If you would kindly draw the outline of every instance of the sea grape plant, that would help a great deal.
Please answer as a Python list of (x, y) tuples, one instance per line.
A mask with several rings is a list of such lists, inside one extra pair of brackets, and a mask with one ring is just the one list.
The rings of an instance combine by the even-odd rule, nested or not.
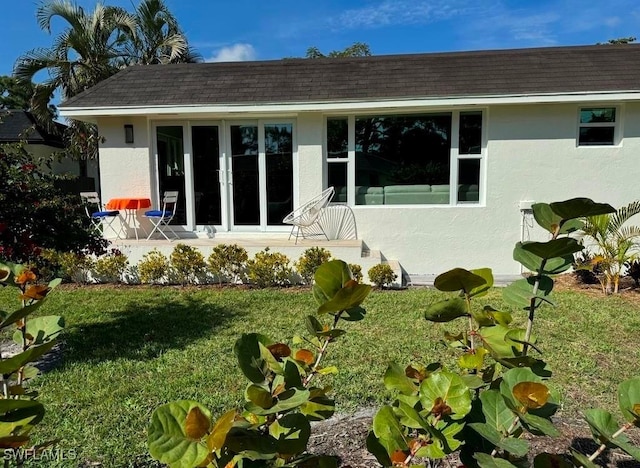
[[(18, 288), (22, 306), (12, 311), (0, 310), (0, 330), (14, 328), (13, 339), (19, 348), (19, 352), (11, 357), (5, 350), (0, 356), (0, 449), (15, 450), (26, 447), (29, 443), (31, 430), (43, 419), (45, 411), (44, 405), (37, 400), (37, 393), (29, 390), (27, 382), (38, 374), (38, 369), (31, 364), (53, 348), (64, 326), (64, 319), (59, 316), (45, 316), (31, 317), (33, 313), (39, 310), (46, 300), (49, 294), (61, 281), (56, 279), (46, 284), (39, 283), (35, 273), (24, 265), (9, 263), (0, 263), (0, 285)], [(51, 444), (47, 443), (34, 447), (35, 453)]]
[(231, 409), (213, 421), (211, 412), (199, 402), (186, 400), (176, 401), (160, 406), (154, 411), (148, 431), (148, 443), (150, 455), (173, 468), (208, 467), (290, 467), (329, 468), (338, 466), (335, 458), (305, 453), (311, 431), (310, 422), (326, 419), (334, 413), (334, 401), (329, 395), (330, 387), (318, 383), (321, 376), (338, 372), (335, 367), (322, 364), (330, 345), (347, 332), (341, 328), (343, 322), (362, 320), (367, 312), (361, 305), (371, 290), (371, 286), (360, 284), (353, 279), (347, 264), (336, 259), (317, 268), (312, 293), (318, 304), (317, 314), (306, 316), (307, 337), (294, 337), (291, 347), (259, 333), (242, 334), (233, 347), (240, 370), (249, 381), (244, 392), (245, 405), (241, 411)]
[[(531, 350), (539, 351), (533, 329), (535, 314), (544, 305), (552, 305), (553, 276), (569, 269), (573, 261), (573, 254), (582, 250), (582, 246), (568, 234), (583, 228), (583, 218), (615, 211), (610, 205), (597, 203), (583, 197), (562, 202), (533, 204), (533, 215), (538, 224), (549, 232), (550, 240), (543, 242), (517, 242), (512, 257), (530, 271), (530, 275), (503, 288), (503, 300), (527, 315), (526, 328), (513, 327), (511, 313), (476, 303), (494, 285), (493, 273), (487, 268), (472, 270), (457, 268), (439, 275), (433, 285), (441, 291), (455, 293), (454, 297), (429, 305), (424, 315), (428, 321), (446, 323), (461, 319), (466, 321), (466, 330), (444, 333), (448, 345), (459, 350), (458, 373), (447, 369), (437, 362), (425, 366), (414, 362), (405, 368), (391, 362), (384, 376), (385, 387), (399, 393), (392, 405), (384, 406), (376, 413), (366, 446), (383, 466), (415, 467), (416, 458), (439, 459), (457, 451), (465, 466), (487, 468), (512, 467), (529, 452), (529, 443), (521, 437), (526, 432), (536, 435), (555, 436), (559, 433), (550, 420), (558, 408), (559, 396), (546, 382), (552, 373), (543, 360), (530, 355)], [(625, 441), (614, 425), (612, 416), (599, 410), (587, 414), (587, 421), (602, 445), (619, 447), (637, 458), (636, 449)], [(621, 387), (621, 408), (628, 422), (625, 427), (637, 424), (640, 407), (640, 388), (624, 382)], [(535, 466), (588, 466), (597, 455), (590, 457), (575, 452), (565, 465), (558, 465), (557, 456), (545, 453), (536, 457)]]

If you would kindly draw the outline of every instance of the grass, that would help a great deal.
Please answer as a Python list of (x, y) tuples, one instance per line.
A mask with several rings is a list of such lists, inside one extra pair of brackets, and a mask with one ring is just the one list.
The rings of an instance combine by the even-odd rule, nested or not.
[[(41, 313), (63, 315), (67, 321), (63, 364), (34, 382), (48, 411), (35, 433), (38, 439), (61, 438), (60, 449), (75, 449), (80, 461), (101, 461), (105, 467), (128, 466), (135, 456), (146, 454), (146, 428), (154, 407), (175, 399), (195, 399), (207, 405), (215, 415), (240, 404), (246, 382), (235, 365), (232, 346), (242, 332), (260, 331), (277, 340), (290, 341), (293, 335), (304, 333), (303, 318), (316, 307), (308, 290), (185, 289), (169, 287), (143, 287), (83, 288), (63, 287), (52, 294)], [(588, 407), (601, 406), (616, 412), (615, 389), (620, 381), (639, 373), (640, 351), (636, 343), (640, 325), (640, 307), (621, 297), (593, 297), (577, 292), (556, 293), (557, 307), (540, 311), (535, 332), (554, 372), (553, 383), (565, 397), (563, 413), (572, 417)], [(426, 363), (438, 360), (451, 365), (456, 355), (439, 343), (444, 329), (456, 330), (463, 326), (462, 322), (441, 326), (424, 321), (421, 312), (427, 304), (443, 296), (427, 288), (402, 291), (373, 292), (365, 302), (368, 313), (364, 321), (344, 324), (348, 333), (330, 348), (326, 365), (338, 365), (340, 373), (323, 381), (334, 386), (338, 411), (347, 413), (360, 407), (379, 405), (390, 397), (380, 380), (390, 359), (406, 365), (411, 359)], [(0, 304), (16, 304), (15, 290), (0, 290)], [(493, 291), (483, 301), (504, 308), (499, 291)], [(77, 466), (77, 460), (59, 466)], [(524, 321), (524, 312), (516, 314), (519, 321)]]

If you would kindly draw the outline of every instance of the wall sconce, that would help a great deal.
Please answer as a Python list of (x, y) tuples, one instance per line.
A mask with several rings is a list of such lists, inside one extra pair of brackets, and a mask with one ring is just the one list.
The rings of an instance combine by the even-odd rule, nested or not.
[(129, 124), (125, 124), (124, 126), (125, 138), (125, 143), (129, 144), (134, 143), (134, 134), (133, 125)]

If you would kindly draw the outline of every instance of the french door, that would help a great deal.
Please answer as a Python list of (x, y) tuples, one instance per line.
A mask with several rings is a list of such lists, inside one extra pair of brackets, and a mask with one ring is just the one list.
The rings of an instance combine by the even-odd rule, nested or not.
[(228, 231), (255, 231), (282, 230), (282, 219), (293, 210), (295, 147), (294, 125), (291, 121), (264, 121), (233, 122), (229, 123), (196, 121), (177, 124), (159, 124), (155, 126), (155, 135), (159, 197), (165, 190), (178, 190), (181, 194), (174, 224), (184, 225), (187, 230)]

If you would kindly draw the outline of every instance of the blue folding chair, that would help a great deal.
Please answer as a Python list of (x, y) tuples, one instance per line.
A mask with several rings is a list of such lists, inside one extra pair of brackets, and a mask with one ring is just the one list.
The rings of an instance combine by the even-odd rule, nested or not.
[(171, 241), (162, 228), (165, 227), (171, 231), (175, 239), (178, 239), (179, 237), (169, 224), (175, 216), (176, 208), (179, 192), (177, 191), (165, 191), (163, 197), (162, 204), (163, 206), (161, 210), (152, 210), (145, 212), (144, 216), (149, 219), (153, 226), (153, 228), (146, 239), (149, 240), (156, 231), (160, 233), (169, 241)]
[(91, 222), (93, 229), (101, 235), (104, 236), (106, 229), (111, 229), (114, 233), (117, 239), (123, 239), (120, 235), (122, 232), (122, 226), (120, 226), (120, 230), (116, 230), (113, 223), (120, 214), (118, 210), (106, 210), (101, 203), (97, 192), (81, 192), (80, 195), (85, 211)]

